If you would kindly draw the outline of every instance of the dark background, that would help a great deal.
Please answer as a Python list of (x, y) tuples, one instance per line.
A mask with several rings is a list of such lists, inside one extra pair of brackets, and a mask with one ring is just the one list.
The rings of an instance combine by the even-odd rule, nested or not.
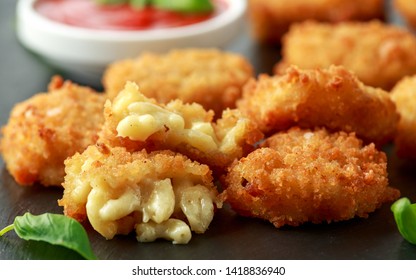
[[(239, 217), (227, 208), (220, 210), (216, 215), (207, 232), (202, 235), (193, 234), (192, 240), (186, 245), (175, 245), (163, 240), (150, 243), (138, 243), (134, 235), (120, 236), (108, 241), (87, 226), (87, 230), (94, 250), (100, 259), (227, 259), (319, 259), (323, 260), (340, 259), (416, 259), (416, 247), (403, 240), (396, 227), (389, 205), (385, 205), (366, 219), (357, 219), (325, 225), (305, 225), (298, 227), (274, 228), (270, 223), (259, 220)], [(15, 0), (0, 0), (0, 126), (7, 122), (11, 108), (15, 103), (26, 99), (36, 93), (45, 91), (51, 76), (58, 73), (69, 79), (73, 78), (46, 65), (37, 57), (24, 49), (17, 40), (15, 34)], [(0, 158), (0, 229), (12, 223), (16, 215), (21, 215), (28, 211), (34, 214), (39, 214), (47, 212), (62, 213), (62, 208), (57, 206), (57, 201), (62, 195), (62, 189), (37, 186), (26, 188), (18, 186), (5, 168)], [(14, 232), (10, 232), (0, 239), (0, 259), (79, 259), (78, 255), (68, 250), (41, 242), (27, 242), (19, 239)], [(263, 47), (256, 45), (246, 27), (237, 38), (225, 49), (243, 54), (255, 67), (257, 73), (271, 73), (272, 66), (279, 60), (279, 49), (275, 47)], [(402, 193), (416, 203), (416, 164), (400, 160), (395, 156), (393, 147), (385, 147), (389, 159), (388, 166), (390, 184), (400, 189)], [(390, 12), (389, 20), (401, 25), (400, 18)]]

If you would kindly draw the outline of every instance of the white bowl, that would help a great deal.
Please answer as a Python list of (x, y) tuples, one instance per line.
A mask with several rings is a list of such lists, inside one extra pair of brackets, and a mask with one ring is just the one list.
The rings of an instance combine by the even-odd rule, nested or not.
[(247, 5), (245, 0), (225, 0), (228, 5), (224, 12), (206, 21), (188, 26), (144, 31), (130, 31), (96, 30), (71, 26), (59, 23), (42, 16), (35, 10), (34, 5), (37, 0), (19, 0), (17, 4), (17, 37), (25, 47), (44, 58), (50, 64), (73, 75), (82, 82), (96, 82), (100, 79), (104, 69), (111, 62), (122, 59), (136, 57), (142, 51), (165, 52), (171, 49), (178, 48), (193, 47), (197, 48), (214, 47), (221, 48), (230, 42), (241, 31)]

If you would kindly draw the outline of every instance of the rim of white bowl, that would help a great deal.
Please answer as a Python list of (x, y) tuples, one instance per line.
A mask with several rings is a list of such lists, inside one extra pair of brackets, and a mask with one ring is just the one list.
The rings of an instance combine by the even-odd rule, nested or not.
[(124, 42), (166, 40), (166, 39), (183, 38), (213, 31), (233, 23), (245, 14), (247, 4), (245, 0), (223, 0), (229, 5), (223, 12), (216, 16), (200, 23), (179, 27), (175, 27), (151, 30), (143, 30), (135, 31), (125, 30), (121, 31), (117, 30), (99, 30), (72, 26), (57, 22), (47, 18), (38, 13), (34, 7), (36, 0), (19, 0), (17, 7), (17, 12), (19, 16), (25, 18), (25, 21), (35, 24), (53, 34), (65, 35), (67, 37), (100, 41), (117, 41)]

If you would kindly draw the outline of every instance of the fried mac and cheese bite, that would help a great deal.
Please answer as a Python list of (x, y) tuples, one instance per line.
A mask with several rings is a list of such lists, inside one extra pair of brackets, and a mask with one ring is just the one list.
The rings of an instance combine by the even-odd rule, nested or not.
[(416, 29), (416, 2), (407, 0), (393, 0), (394, 9), (395, 8), (399, 11), (400, 15), (404, 18), (405, 21), (411, 28)]
[(103, 95), (96, 93), (92, 88), (80, 86), (69, 81), (63, 81), (61, 77), (55, 76), (49, 84), (48, 93), (39, 93), (26, 100), (15, 105), (11, 112), (8, 122), (2, 129), (1, 150), (7, 169), (19, 185), (31, 185), (35, 183), (40, 183), (45, 186), (60, 186), (64, 179), (64, 160), (76, 152), (81, 152), (88, 146), (97, 140), (99, 131), (104, 120), (103, 113), (103, 108), (105, 100)]
[(207, 111), (198, 103), (186, 104), (179, 100), (174, 100), (166, 104), (161, 104), (141, 94), (138, 85), (128, 81), (123, 89), (112, 102), (108, 100), (105, 105), (105, 123), (100, 134), (100, 141), (109, 145), (126, 147), (130, 151), (138, 151), (144, 148), (149, 151), (167, 149), (182, 153), (192, 159), (208, 165), (216, 171), (225, 169), (233, 160), (241, 157), (253, 149), (255, 143), (264, 137), (250, 119), (242, 116), (240, 112), (236, 109), (224, 111), (222, 118), (213, 123), (213, 111)]
[(104, 88), (111, 100), (124, 88), (126, 81), (133, 81), (140, 85), (142, 93), (147, 97), (153, 98), (162, 103), (167, 103), (172, 100), (179, 99), (186, 103), (199, 103), (207, 110), (213, 110), (217, 117), (221, 115), (222, 111), (228, 108), (234, 108), (236, 100), (241, 97), (241, 90), (246, 81), (254, 75), (253, 67), (243, 56), (234, 53), (221, 51), (216, 49), (180, 49), (161, 54), (147, 52), (134, 59), (128, 59), (115, 62), (106, 69), (103, 79)]
[(249, 8), (248, 10), (252, 27), (253, 34), (258, 41), (265, 43), (279, 43), (281, 38), (288, 30), (291, 25), (298, 22), (302, 22), (306, 20), (315, 20), (333, 23), (345, 21), (361, 21), (384, 18), (384, 0), (351, 0), (347, 1), (343, 0), (293, 0), (289, 1), (283, 0), (248, 0)]
[(288, 131), (278, 133), (267, 139), (260, 148), (254, 151), (231, 166), (225, 180), (226, 190), (220, 195), (224, 202), (228, 202), (237, 213), (244, 216), (260, 218), (270, 221), (277, 228), (287, 225), (292, 226), (298, 226), (304, 223), (320, 223), (347, 220), (356, 217), (366, 217), (382, 205), (398, 198), (400, 194), (399, 190), (389, 187), (386, 168), (387, 162), (386, 155), (382, 152), (376, 150), (374, 144), (363, 146), (361, 141), (352, 134), (341, 132), (330, 134), (326, 129), (304, 130), (294, 127)]
[(237, 104), (242, 113), (255, 121), (263, 132), (269, 136), (276, 132), (288, 129), (293, 126), (299, 126), (303, 128), (325, 127), (332, 131), (354, 132), (367, 143), (373, 142), (380, 146), (392, 140), (394, 136), (399, 118), (395, 105), (386, 91), (366, 86), (357, 79), (355, 75), (340, 66), (332, 66), (326, 69), (302, 70), (292, 66), (282, 76), (272, 76), (262, 75), (256, 80), (251, 80), (244, 89), (243, 97)]
[(395, 86), (391, 92), (391, 96), (396, 105), (397, 109), (401, 116), (394, 142), (395, 144), (396, 151), (399, 157), (404, 158), (416, 159), (416, 76), (409, 76), (404, 78)]
[(275, 73), (283, 73), (288, 66), (295, 65), (304, 69), (325, 68), (331, 65), (342, 65), (355, 74), (364, 83), (369, 86), (378, 87), (389, 90), (403, 77), (407, 75), (416, 74), (416, 57), (414, 53), (416, 46), (416, 37), (407, 30), (400, 27), (386, 24), (376, 21), (363, 23), (355, 22), (341, 23), (334, 25), (309, 21), (293, 25), (288, 33), (284, 37), (282, 45), (282, 59), (275, 67)]
[(215, 209), (220, 205), (217, 199), (217, 191), (213, 184), (213, 179), (209, 167), (190, 160), (184, 156), (170, 151), (160, 151), (149, 153), (142, 151), (132, 153), (121, 147), (111, 148), (101, 144), (90, 145), (83, 153), (77, 153), (65, 161), (66, 176), (63, 184), (64, 193), (59, 205), (64, 207), (64, 214), (80, 221), (88, 220), (94, 229), (107, 239), (111, 239), (118, 234), (127, 234), (135, 230), (139, 242), (150, 242), (160, 238), (170, 240), (176, 244), (187, 244), (191, 238), (191, 231), (198, 233), (204, 233), (213, 219)]

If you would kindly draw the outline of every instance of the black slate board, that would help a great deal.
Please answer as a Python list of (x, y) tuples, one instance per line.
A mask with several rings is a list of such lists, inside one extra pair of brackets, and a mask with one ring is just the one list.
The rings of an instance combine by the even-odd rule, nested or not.
[[(305, 225), (294, 228), (275, 229), (270, 223), (259, 220), (239, 217), (227, 207), (217, 213), (208, 231), (202, 235), (194, 235), (190, 243), (184, 246), (173, 245), (165, 240), (152, 243), (138, 243), (133, 235), (117, 237), (108, 241), (87, 226), (87, 230), (94, 250), (100, 259), (193, 259), (197, 260), (222, 259), (271, 259), (302, 260), (317, 259), (321, 260), (406, 259), (416, 259), (416, 247), (404, 241), (398, 232), (389, 205), (385, 205), (366, 219), (358, 219), (326, 225)], [(28, 98), (35, 93), (44, 91), (52, 75), (59, 73), (56, 69), (51, 68), (25, 49), (18, 43), (15, 33), (15, 0), (5, 0), (0, 2), (0, 125), (4, 125), (7, 121), (11, 108), (15, 103)], [(19, 187), (8, 173), (0, 158), (0, 228), (13, 222), (14, 217), (29, 211), (37, 215), (45, 212), (62, 213), (62, 208), (57, 206), (57, 201), (62, 195), (62, 189), (37, 186), (27, 188)], [(4, 238), (0, 238), (0, 259), (78, 259), (78, 255), (66, 249), (52, 246), (42, 242), (28, 242), (20, 240), (14, 233), (9, 233)], [(243, 54), (254, 65), (257, 73), (271, 73), (272, 66), (279, 58), (279, 49), (272, 47), (262, 47), (254, 44), (246, 28), (227, 49)], [(395, 156), (393, 147), (385, 147), (389, 160), (388, 165), (390, 184), (400, 189), (403, 195), (416, 202), (416, 164), (402, 161)], [(72, 79), (61, 72), (64, 78)], [(392, 13), (392, 20), (398, 20)]]

